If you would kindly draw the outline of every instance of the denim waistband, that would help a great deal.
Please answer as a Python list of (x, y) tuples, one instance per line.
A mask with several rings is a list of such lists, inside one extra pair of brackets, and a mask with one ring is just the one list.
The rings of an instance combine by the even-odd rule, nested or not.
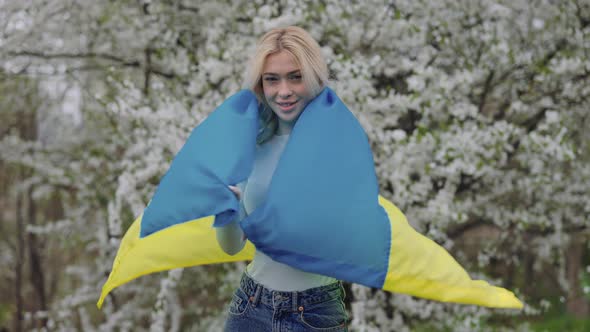
[(327, 301), (340, 296), (345, 297), (345, 292), (341, 280), (328, 285), (316, 287), (300, 291), (279, 291), (270, 289), (257, 282), (244, 271), (240, 283), (240, 288), (248, 297), (252, 305), (256, 306), (259, 302), (273, 308), (290, 308), (294, 311), (302, 311), (305, 306)]

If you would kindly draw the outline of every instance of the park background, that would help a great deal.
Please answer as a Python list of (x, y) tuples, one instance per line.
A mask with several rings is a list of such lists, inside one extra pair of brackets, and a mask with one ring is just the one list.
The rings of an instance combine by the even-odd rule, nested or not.
[(100, 311), (95, 305), (124, 231), (146, 205), (165, 171), (192, 129), (226, 98), (240, 88), (247, 60), (261, 34), (274, 27), (296, 24), (308, 30), (320, 43), (333, 79), (331, 85), (363, 125), (371, 142), (382, 195), (396, 203), (418, 231), (445, 247), (473, 276), (512, 290), (527, 304), (523, 311), (491, 309), (429, 301), (346, 283), (352, 331), (588, 331), (590, 310), (590, 79), (590, 3), (586, 0), (475, 0), (255, 1), (107, 0), (0, 1), (0, 331), (220, 331), (227, 304), (245, 265), (241, 263), (187, 268), (145, 276), (115, 290)]

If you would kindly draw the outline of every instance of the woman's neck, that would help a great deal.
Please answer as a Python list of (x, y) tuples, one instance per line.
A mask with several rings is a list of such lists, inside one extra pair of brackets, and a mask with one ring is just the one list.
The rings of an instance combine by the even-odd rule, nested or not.
[(291, 132), (293, 128), (295, 123), (294, 122), (292, 123), (281, 121), (279, 118), (278, 126), (277, 130), (276, 135), (281, 136), (289, 135)]

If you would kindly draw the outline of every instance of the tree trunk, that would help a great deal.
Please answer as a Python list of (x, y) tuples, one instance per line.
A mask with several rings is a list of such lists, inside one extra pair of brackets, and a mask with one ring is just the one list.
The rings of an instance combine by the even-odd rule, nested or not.
[[(57, 292), (60, 279), (65, 264), (64, 261), (68, 261), (66, 255), (53, 252), (45, 252), (46, 258), (51, 258), (50, 260), (46, 260), (46, 264), (45, 287), (46, 285), (45, 293), (46, 301), (51, 302), (51, 299), (55, 297)], [(62, 197), (60, 192), (56, 191), (52, 195), (42, 214), (45, 218), (47, 220), (55, 221), (63, 219), (65, 215), (63, 207)]]
[(16, 226), (17, 237), (15, 267), (15, 295), (16, 309), (14, 321), (14, 326), (15, 332), (19, 332), (23, 331), (23, 327), (24, 317), (23, 312), (24, 310), (22, 292), (22, 280), (24, 260), (24, 250), (25, 246), (24, 239), (24, 221), (21, 214), (22, 206), (22, 194), (17, 192), (16, 201), (16, 209), (15, 209), (17, 228)]
[[(32, 233), (28, 233), (28, 247), (30, 270), (30, 280), (35, 292), (36, 300), (36, 310), (41, 311), (46, 311), (47, 307), (45, 287), (45, 278), (42, 263), (42, 258), (40, 252), (40, 244), (36, 234)], [(37, 206), (32, 196), (33, 188), (32, 186), (28, 191), (28, 199), (29, 203), (28, 210), (28, 223), (33, 226), (36, 225), (36, 218)], [(45, 326), (47, 322), (45, 318), (36, 323), (37, 327), (41, 328)]]
[(534, 256), (528, 251), (526, 250), (523, 252), (524, 256), (523, 260), (524, 268), (524, 276), (523, 280), (525, 281), (523, 285), (525, 295), (526, 294), (534, 294), (534, 284), (527, 281), (535, 280), (534, 269)]
[(576, 317), (583, 318), (590, 316), (590, 306), (583, 293), (580, 281), (581, 265), (586, 244), (584, 240), (585, 238), (583, 234), (572, 234), (572, 240), (567, 250), (566, 258), (567, 260), (567, 276), (569, 287), (567, 301), (567, 311)]

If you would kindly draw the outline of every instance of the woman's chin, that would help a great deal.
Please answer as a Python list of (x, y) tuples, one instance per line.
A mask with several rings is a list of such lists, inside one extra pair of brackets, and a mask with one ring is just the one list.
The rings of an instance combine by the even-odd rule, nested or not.
[(283, 122), (290, 123), (296, 121), (300, 112), (299, 112), (296, 110), (291, 110), (293, 111), (286, 112), (282, 112), (277, 114), (278, 118)]
[(298, 107), (296, 108), (291, 109), (287, 110), (284, 110), (279, 108), (274, 110), (275, 113), (281, 121), (286, 122), (290, 122), (294, 121), (299, 117), (297, 116), (301, 113)]

